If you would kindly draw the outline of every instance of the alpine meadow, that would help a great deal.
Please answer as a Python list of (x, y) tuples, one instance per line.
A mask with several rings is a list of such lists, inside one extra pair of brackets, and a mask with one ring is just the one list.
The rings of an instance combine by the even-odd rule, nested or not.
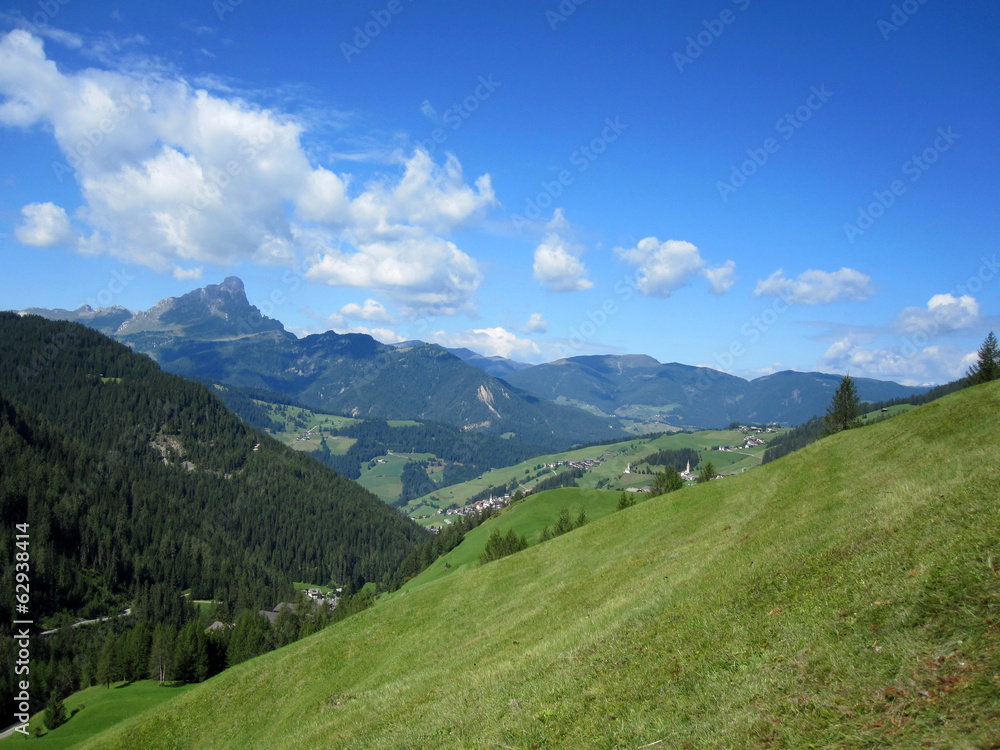
[(1000, 750), (1000, 190), (997, 2), (718, 0), (667, 2), (386, 0), (323, 2), (9, 0), (0, 12), (0, 628), (0, 749), (79, 750), (196, 749), (490, 750)]
[(946, 397), (879, 425), (835, 435), (757, 471), (648, 500), (527, 550), (434, 583), (414, 587), (310, 638), (227, 671), (214, 679), (81, 745), (90, 748), (263, 746), (279, 742), (288, 747), (639, 747), (658, 741), (669, 747), (992, 747), (1000, 725), (1000, 471), (994, 459), (1000, 382)]

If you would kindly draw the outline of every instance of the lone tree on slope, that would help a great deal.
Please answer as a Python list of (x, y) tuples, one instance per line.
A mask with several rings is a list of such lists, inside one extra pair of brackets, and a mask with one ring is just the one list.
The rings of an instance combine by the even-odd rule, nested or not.
[(845, 375), (842, 380), (828, 408), (825, 420), (826, 434), (833, 434), (857, 426), (860, 415), (860, 400), (853, 380), (849, 375)]
[(973, 385), (988, 382), (1000, 378), (1000, 349), (995, 335), (991, 330), (978, 352), (978, 362), (971, 367), (967, 374), (968, 384)]

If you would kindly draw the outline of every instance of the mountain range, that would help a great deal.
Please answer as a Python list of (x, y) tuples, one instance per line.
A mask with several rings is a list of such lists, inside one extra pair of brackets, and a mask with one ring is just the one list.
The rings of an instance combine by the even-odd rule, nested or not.
[[(535, 366), (417, 341), (386, 345), (365, 334), (340, 334), (332, 331), (298, 338), (249, 303), (242, 280), (231, 277), (179, 297), (164, 299), (146, 311), (134, 312), (118, 307), (73, 310), (31, 308), (20, 312), (86, 324), (150, 356), (165, 369), (183, 376), (267, 390), (297, 399), (310, 407), (357, 417), (437, 421), (469, 430), (488, 431), (551, 450), (624, 436), (626, 427), (634, 432), (683, 428), (718, 428), (734, 422), (798, 424), (824, 412), (841, 377), (835, 375), (784, 371), (750, 381), (709, 368), (673, 363), (664, 364), (646, 355), (602, 355), (573, 357)], [(909, 397), (927, 390), (884, 381), (857, 379), (860, 398), (870, 401)]]
[[(663, 364), (646, 355), (608, 356), (573, 357), (516, 371), (508, 377), (510, 383), (545, 398), (586, 406), (597, 412), (682, 427), (722, 427), (732, 422), (798, 425), (824, 412), (842, 378), (838, 375), (782, 371), (750, 381), (714, 369), (674, 363)], [(856, 378), (855, 383), (862, 401), (876, 402), (916, 395), (928, 390), (879, 380)]]

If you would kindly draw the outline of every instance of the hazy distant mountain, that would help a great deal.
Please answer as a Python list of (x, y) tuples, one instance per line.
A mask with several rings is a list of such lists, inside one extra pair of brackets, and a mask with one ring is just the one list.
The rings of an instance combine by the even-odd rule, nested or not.
[(164, 299), (145, 312), (136, 313), (121, 325), (114, 335), (120, 338), (134, 337), (143, 333), (206, 339), (218, 339), (270, 331), (284, 332), (284, 326), (278, 321), (262, 316), (258, 308), (249, 304), (242, 281), (236, 277), (228, 277), (222, 283), (195, 290), (180, 297)]
[[(507, 377), (511, 383), (553, 401), (560, 398), (576, 404), (592, 406), (607, 414), (635, 413), (640, 406), (658, 414), (659, 421), (682, 427), (722, 427), (733, 421), (797, 424), (824, 413), (841, 378), (837, 375), (784, 371), (750, 381), (712, 369), (675, 363), (663, 364), (645, 355), (608, 356), (575, 357), (524, 369)], [(924, 392), (927, 388), (913, 388), (890, 382), (859, 378), (855, 380), (862, 400), (875, 401), (906, 397)]]
[[(210, 285), (179, 297), (164, 299), (147, 311), (131, 314), (114, 330), (114, 338), (155, 359), (164, 369), (187, 377), (265, 389), (290, 396), (311, 407), (358, 417), (436, 421), (460, 427), (508, 435), (521, 442), (550, 449), (625, 435), (615, 420), (604, 419), (572, 407), (560, 406), (522, 391), (466, 362), (439, 346), (418, 342), (403, 346), (387, 346), (364, 334), (339, 334), (332, 331), (299, 339), (248, 303), (242, 281), (230, 276), (222, 284)], [(54, 311), (36, 310), (43, 317), (54, 317)], [(78, 322), (91, 326), (91, 318), (81, 317)]]
[(120, 306), (94, 309), (89, 305), (85, 305), (72, 311), (61, 309), (29, 308), (19, 312), (23, 315), (33, 314), (52, 320), (75, 322), (85, 325), (107, 335), (112, 335), (127, 321), (133, 317), (135, 313)]
[[(533, 366), (526, 363), (519, 362), (499, 356), (486, 356), (473, 351), (467, 348), (453, 348), (443, 347), (448, 351), (466, 363), (471, 364), (498, 378), (505, 378), (514, 373)], [(399, 348), (405, 348), (424, 343), (419, 341), (408, 341), (393, 345)]]
[[(749, 421), (776, 421), (788, 424), (800, 424), (815, 416), (824, 414), (843, 376), (814, 372), (783, 371), (749, 381), (747, 390), (738, 419)], [(875, 402), (908, 397), (926, 392), (929, 388), (904, 386), (894, 382), (862, 378), (853, 378), (861, 400)], [(772, 416), (767, 420), (760, 420), (754, 415), (765, 413)]]
[[(312, 407), (359, 417), (426, 420), (511, 436), (522, 442), (553, 448), (621, 436), (621, 419), (686, 428), (723, 427), (733, 421), (799, 424), (825, 411), (840, 377), (819, 373), (783, 372), (749, 381), (711, 369), (674, 363), (663, 364), (646, 355), (572, 357), (534, 367), (500, 357), (486, 357), (467, 349), (449, 349), (415, 340), (388, 346), (365, 334), (322, 333), (299, 339), (248, 302), (242, 280), (232, 277), (176, 298), (164, 299), (147, 311), (134, 313), (123, 308), (21, 311), (59, 320), (73, 320), (105, 332), (158, 361), (167, 370), (189, 377), (264, 389), (290, 396)], [(862, 400), (880, 400), (910, 396), (927, 390), (877, 380), (856, 379)]]

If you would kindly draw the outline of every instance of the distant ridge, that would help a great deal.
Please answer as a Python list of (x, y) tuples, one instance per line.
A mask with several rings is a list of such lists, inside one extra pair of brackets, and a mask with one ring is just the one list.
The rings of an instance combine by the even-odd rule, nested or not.
[[(463, 347), (459, 348), (441, 347), (466, 363), (471, 364), (498, 378), (505, 378), (514, 373), (532, 367), (530, 364), (519, 362), (500, 356), (486, 356)], [(413, 340), (393, 344), (397, 348), (404, 349), (423, 344), (424, 342)]]
[[(657, 361), (643, 354), (578, 356), (533, 366), (500, 357), (486, 357), (466, 348), (450, 349), (414, 340), (388, 346), (365, 334), (342, 334), (331, 331), (299, 339), (248, 302), (243, 282), (232, 275), (219, 284), (211, 284), (181, 296), (163, 299), (147, 311), (131, 312), (120, 307), (71, 311), (34, 308), (21, 312), (55, 319), (71, 320), (93, 327), (156, 359), (165, 369), (188, 377), (277, 392), (317, 409), (359, 417), (437, 421), (465, 429), (508, 435), (521, 442), (555, 449), (622, 436), (624, 423), (636, 430), (723, 428), (733, 421), (798, 425), (824, 412), (841, 376), (821, 373), (780, 372), (750, 381), (709, 368)], [(856, 380), (861, 399), (876, 401), (913, 396), (929, 389), (861, 378)]]
[[(515, 387), (466, 362), (440, 346), (418, 342), (402, 348), (383, 344), (366, 334), (341, 334), (331, 331), (299, 338), (286, 331), (280, 322), (263, 316), (247, 299), (242, 280), (230, 276), (220, 284), (212, 284), (179, 297), (163, 299), (149, 310), (128, 315), (116, 310), (114, 319), (124, 318), (110, 334), (133, 349), (148, 354), (166, 370), (189, 378), (277, 392), (320, 410), (361, 418), (406, 419), (440, 422), (461, 428), (503, 435), (542, 451), (626, 435), (618, 423), (575, 408), (553, 404)], [(104, 330), (111, 329), (109, 313), (84, 311), (72, 318), (85, 325), (104, 324)], [(35, 308), (31, 312), (53, 318), (62, 313)]]
[[(734, 421), (796, 425), (824, 413), (841, 379), (840, 375), (783, 371), (749, 381), (714, 369), (674, 363), (663, 364), (645, 355), (594, 355), (568, 358), (520, 370), (507, 376), (512, 384), (551, 400), (559, 399), (595, 408), (606, 414), (636, 413), (638, 407), (646, 407), (646, 412), (659, 412), (662, 422), (678, 427), (721, 428)], [(914, 388), (891, 382), (857, 378), (856, 383), (862, 400), (878, 401), (907, 397), (925, 392), (929, 388)]]

